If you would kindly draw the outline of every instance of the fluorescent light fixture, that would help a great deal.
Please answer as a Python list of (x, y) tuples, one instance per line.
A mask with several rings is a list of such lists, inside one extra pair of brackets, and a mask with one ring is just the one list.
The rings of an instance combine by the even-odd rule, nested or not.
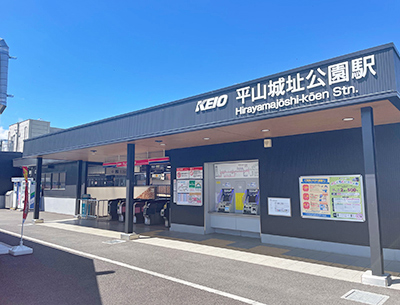
[(269, 132), (271, 130), (267, 129), (264, 129), (260, 131), (264, 132)]
[(207, 140), (211, 140), (209, 139), (211, 138), (207, 137), (202, 138), (207, 141)]
[(160, 143), (161, 146), (166, 146), (166, 144), (164, 143)]
[(344, 121), (352, 121), (355, 119), (352, 117), (347, 117), (342, 119)]

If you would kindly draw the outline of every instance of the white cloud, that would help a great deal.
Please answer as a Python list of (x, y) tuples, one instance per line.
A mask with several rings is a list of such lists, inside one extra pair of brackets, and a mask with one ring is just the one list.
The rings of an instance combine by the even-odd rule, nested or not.
[(1, 125), (0, 127), (0, 139), (8, 139), (8, 128), (6, 131)]

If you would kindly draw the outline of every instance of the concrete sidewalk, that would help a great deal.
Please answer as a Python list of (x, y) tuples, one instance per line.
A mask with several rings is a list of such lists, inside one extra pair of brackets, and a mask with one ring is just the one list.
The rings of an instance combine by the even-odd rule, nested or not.
[[(172, 232), (159, 227), (139, 226), (135, 229), (140, 231), (141, 238), (134, 242), (175, 249), (219, 257), (228, 257), (235, 260), (314, 275), (360, 283), (362, 274), (369, 269), (370, 262), (369, 258), (302, 249), (261, 243), (259, 239), (218, 234), (203, 235), (184, 233)], [(44, 223), (34, 225), (50, 229), (95, 235), (115, 239), (120, 239), (120, 231), (99, 229), (99, 223), (95, 220), (77, 221), (70, 216), (48, 213), (41, 213), (41, 218), (45, 219)], [(400, 262), (394, 261), (385, 261), (385, 270), (393, 276), (394, 282), (390, 288), (400, 289), (400, 266)], [(22, 214), (16, 211), (0, 210), (1, 228), (7, 229), (7, 224), (16, 223)], [(28, 217), (27, 224), (29, 226), (33, 224)], [(120, 222), (113, 225), (120, 226)], [(13, 233), (18, 233), (15, 229)]]

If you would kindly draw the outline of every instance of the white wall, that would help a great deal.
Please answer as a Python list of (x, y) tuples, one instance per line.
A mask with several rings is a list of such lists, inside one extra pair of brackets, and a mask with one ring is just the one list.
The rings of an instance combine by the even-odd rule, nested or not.
[(14, 135), (14, 141), (13, 146), (9, 151), (14, 151), (23, 152), (24, 140), (27, 139), (49, 133), (50, 131), (50, 122), (45, 121), (35, 120), (28, 119), (28, 120), (23, 121), (9, 126), (9, 136), (8, 140), (10, 145)]
[(44, 197), (44, 211), (49, 212), (64, 214), (71, 215), (75, 215), (75, 212), (76, 200), (72, 198), (62, 198), (48, 197)]
[[(126, 187), (88, 187), (87, 190), (87, 194), (90, 194), (92, 198), (95, 198), (99, 200), (106, 200), (122, 198), (126, 198)], [(135, 186), (134, 189), (134, 198), (138, 198), (144, 192), (149, 189), (149, 186)]]

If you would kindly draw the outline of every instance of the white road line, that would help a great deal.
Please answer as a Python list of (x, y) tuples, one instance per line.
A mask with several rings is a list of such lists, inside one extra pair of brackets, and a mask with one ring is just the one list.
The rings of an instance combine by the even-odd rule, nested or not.
[(120, 238), (122, 232), (118, 232), (107, 230), (88, 227), (78, 226), (69, 224), (59, 223), (41, 223), (43, 224), (39, 224), (39, 226), (45, 226), (53, 228), (71, 231), (79, 233), (90, 234), (99, 236), (104, 237), (116, 238)]
[[(204, 291), (226, 297), (235, 300), (248, 304), (255, 305), (267, 305), (262, 303), (246, 298), (205, 286), (180, 279), (145, 269), (109, 259), (69, 248), (30, 237), (24, 236), (24, 239), (67, 252), (88, 258), (102, 261), (147, 274), (167, 280), (184, 285)], [(0, 232), (8, 234), (14, 236), (18, 237), (21, 235), (16, 233), (2, 229), (0, 229)]]

